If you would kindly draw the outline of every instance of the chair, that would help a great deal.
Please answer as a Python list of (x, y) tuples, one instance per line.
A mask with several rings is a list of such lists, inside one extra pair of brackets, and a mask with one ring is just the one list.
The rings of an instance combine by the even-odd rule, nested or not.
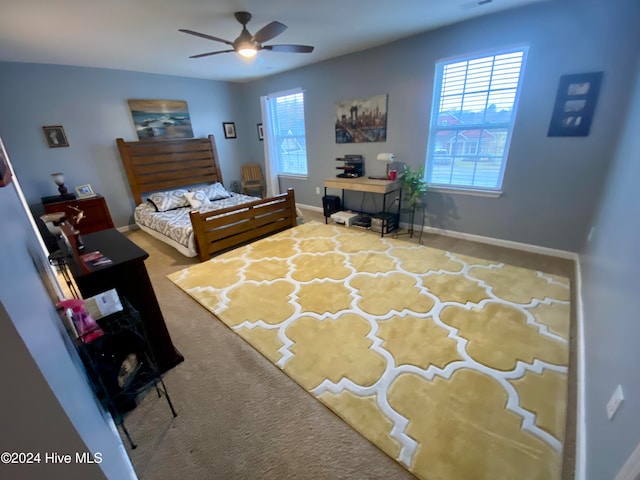
[(243, 193), (249, 196), (249, 190), (255, 189), (259, 189), (261, 198), (265, 198), (265, 184), (260, 164), (248, 164), (241, 166), (241, 180)]

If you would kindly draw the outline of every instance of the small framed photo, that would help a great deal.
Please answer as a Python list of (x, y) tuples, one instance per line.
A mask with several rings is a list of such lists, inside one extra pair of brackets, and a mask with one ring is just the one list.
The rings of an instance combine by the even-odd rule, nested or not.
[(86, 184), (84, 185), (76, 186), (75, 189), (78, 198), (86, 198), (96, 196), (90, 184)]
[(225, 138), (228, 139), (233, 138), (237, 138), (236, 133), (235, 123), (231, 122), (223, 122), (223, 126)]
[(63, 126), (43, 126), (42, 128), (49, 148), (69, 147), (69, 145)]
[(258, 123), (257, 125), (258, 137), (260, 141), (262, 141), (264, 140), (264, 136), (263, 125), (262, 123)]

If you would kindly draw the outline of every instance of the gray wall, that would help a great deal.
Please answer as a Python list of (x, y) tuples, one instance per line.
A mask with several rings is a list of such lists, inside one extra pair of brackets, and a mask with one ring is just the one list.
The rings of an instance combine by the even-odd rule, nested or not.
[[(351, 152), (365, 155), (367, 174), (381, 174), (385, 167), (374, 160), (378, 152), (391, 151), (401, 160), (416, 167), (424, 162), (432, 94), (434, 63), (443, 58), (520, 44), (530, 45), (522, 95), (504, 182), (504, 195), (499, 199), (431, 192), (428, 224), (441, 228), (577, 252), (586, 237), (616, 141), (620, 121), (628, 103), (630, 68), (628, 60), (640, 47), (640, 32), (633, 23), (638, 16), (638, 0), (567, 0), (545, 2), (468, 21), (387, 45), (246, 84), (236, 84), (112, 70), (0, 62), (0, 104), (5, 112), (0, 118), (0, 133), (10, 149), (28, 201), (35, 214), (41, 214), (40, 197), (57, 193), (49, 173), (63, 170), (70, 186), (88, 183), (105, 196), (117, 227), (132, 223), (133, 202), (115, 144), (115, 137), (135, 140), (135, 132), (126, 102), (128, 98), (160, 98), (187, 100), (196, 136), (215, 134), (226, 184), (239, 178), (239, 164), (264, 160), (263, 143), (257, 140), (256, 123), (260, 122), (259, 95), (296, 87), (306, 88), (309, 179), (283, 181), (282, 188), (294, 186), (299, 203), (320, 206), (322, 198), (314, 192), (326, 178), (335, 175), (335, 158)], [(590, 136), (578, 138), (550, 138), (546, 136), (560, 75), (589, 71), (605, 71), (603, 85)], [(333, 128), (336, 101), (382, 93), (389, 94), (388, 140), (384, 143), (336, 145)], [(71, 147), (49, 150), (41, 131), (41, 125), (64, 125)], [(235, 120), (239, 138), (225, 141), (220, 123)], [(352, 195), (351, 206), (359, 207), (361, 197)]]
[[(95, 191), (105, 197), (116, 226), (132, 224), (134, 204), (114, 139), (137, 140), (127, 101), (132, 98), (185, 100), (188, 105), (195, 137), (199, 137), (214, 133), (226, 184), (239, 177), (239, 164), (236, 159), (244, 157), (245, 146), (240, 140), (225, 140), (222, 131), (222, 121), (236, 121), (236, 111), (241, 111), (237, 85), (230, 83), (102, 69), (0, 62), (0, 103), (3, 112), (0, 116), (0, 134), (9, 150), (27, 200), (35, 214), (41, 214), (40, 197), (59, 193), (49, 174), (59, 171), (65, 172), (66, 183), (72, 191), (74, 186), (90, 183)], [(70, 144), (69, 148), (48, 148), (41, 129), (42, 125), (63, 125)], [(239, 122), (237, 126), (239, 137), (246, 137), (249, 126)], [(251, 132), (254, 139), (255, 124)]]
[[(594, 225), (594, 233), (584, 252), (580, 256), (583, 285), (584, 319), (586, 363), (586, 409), (588, 480), (613, 478), (640, 441), (640, 386), (638, 371), (640, 364), (640, 349), (637, 344), (640, 337), (640, 279), (638, 272), (640, 265), (638, 250), (640, 243), (640, 191), (638, 184), (640, 171), (640, 55), (635, 62), (630, 58), (630, 63), (638, 65), (635, 86), (631, 91), (630, 103), (632, 107), (623, 131)], [(625, 400), (611, 422), (606, 417), (605, 406), (618, 383), (622, 384)]]
[[(416, 167), (424, 163), (433, 87), (434, 62), (444, 58), (520, 44), (530, 45), (521, 100), (504, 181), (504, 195), (498, 199), (452, 194), (431, 193), (429, 199), (429, 224), (442, 228), (577, 252), (586, 237), (601, 188), (602, 178), (612, 157), (620, 123), (626, 109), (631, 73), (628, 58), (638, 51), (640, 36), (637, 26), (638, 4), (636, 0), (566, 0), (547, 2), (472, 20), (381, 47), (332, 60), (254, 82), (245, 86), (248, 115), (260, 121), (259, 96), (296, 87), (305, 89), (309, 180), (285, 180), (282, 187), (295, 186), (297, 200), (303, 204), (321, 206), (321, 197), (316, 195), (315, 187), (322, 186), (325, 178), (335, 175), (335, 157), (357, 152), (365, 156), (367, 174), (381, 174), (385, 169), (374, 160), (378, 152), (393, 152), (398, 159)], [(590, 136), (581, 138), (550, 138), (546, 136), (560, 75), (566, 74), (604, 70), (604, 80)], [(388, 134), (386, 143), (337, 145), (333, 129), (336, 100), (388, 93)], [(360, 197), (356, 196), (350, 207), (359, 208)], [(261, 155), (261, 145), (256, 145), (255, 155)]]
[[(0, 465), (0, 478), (40, 479), (52, 477), (52, 471), (57, 472), (56, 478), (104, 478), (100, 472), (100, 467), (107, 478), (133, 478), (133, 470), (119, 436), (103, 415), (84, 372), (77, 354), (58, 316), (42, 273), (47, 262), (16, 192), (15, 183), (0, 189), (0, 215), (3, 225), (0, 241), (0, 359), (4, 369), (2, 391), (0, 398), (0, 452), (40, 452), (42, 463), (38, 465)], [(86, 451), (103, 453), (103, 461), (99, 466), (59, 465), (53, 466), (45, 464), (45, 451), (73, 455)]]

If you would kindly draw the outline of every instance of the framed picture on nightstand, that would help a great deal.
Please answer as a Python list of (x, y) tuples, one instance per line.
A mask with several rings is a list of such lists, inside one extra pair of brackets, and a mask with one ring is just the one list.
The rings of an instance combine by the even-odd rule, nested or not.
[(86, 185), (76, 186), (75, 189), (76, 193), (79, 199), (80, 198), (87, 198), (91, 197), (96, 196), (90, 184), (84, 184)]

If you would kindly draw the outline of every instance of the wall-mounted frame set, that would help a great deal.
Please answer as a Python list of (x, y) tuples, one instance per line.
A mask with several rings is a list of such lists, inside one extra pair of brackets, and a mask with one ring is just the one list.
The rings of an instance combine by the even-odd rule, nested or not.
[(565, 75), (561, 77), (557, 93), (556, 100), (547, 136), (588, 136), (594, 113), (602, 80), (603, 72), (588, 73)]

